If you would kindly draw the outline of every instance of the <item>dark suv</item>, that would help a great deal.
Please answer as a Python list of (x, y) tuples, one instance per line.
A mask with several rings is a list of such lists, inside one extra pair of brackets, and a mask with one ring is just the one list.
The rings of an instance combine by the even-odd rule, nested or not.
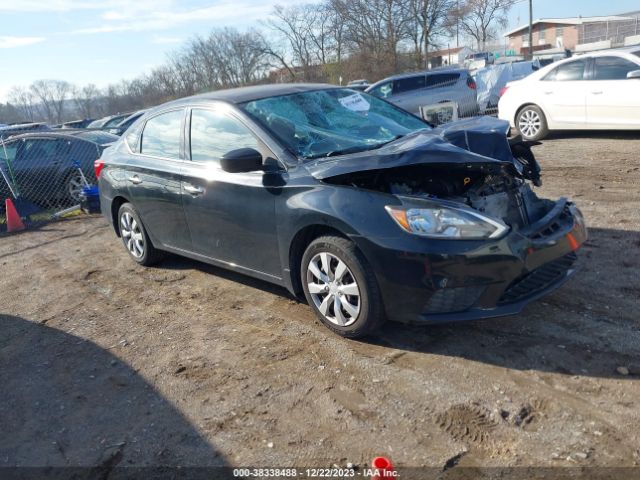
[(587, 236), (580, 211), (566, 199), (554, 201), (537, 198), (530, 185), (540, 185), (539, 168), (529, 148), (520, 142), (507, 142), (508, 123), (487, 117), (454, 123), (445, 128), (431, 129), (425, 122), (385, 101), (351, 89), (311, 84), (280, 84), (224, 90), (171, 102), (149, 111), (97, 162), (102, 209), (134, 261), (147, 266), (161, 259), (161, 251), (169, 251), (282, 285), (298, 296), (303, 293), (323, 324), (342, 335), (356, 337), (372, 332), (386, 319), (422, 323), (476, 319), (517, 313), (531, 301), (561, 285), (571, 274), (576, 250)]

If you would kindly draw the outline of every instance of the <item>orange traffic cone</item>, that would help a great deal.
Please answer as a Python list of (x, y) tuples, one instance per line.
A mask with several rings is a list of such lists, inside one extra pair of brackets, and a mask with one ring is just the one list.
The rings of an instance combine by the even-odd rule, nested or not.
[(23, 230), (26, 228), (15, 207), (11, 199), (6, 199), (5, 204), (6, 215), (7, 231), (12, 232)]
[(383, 480), (386, 478), (390, 479), (394, 477), (394, 469), (391, 460), (385, 457), (375, 457), (372, 461), (372, 469), (373, 473), (370, 480)]

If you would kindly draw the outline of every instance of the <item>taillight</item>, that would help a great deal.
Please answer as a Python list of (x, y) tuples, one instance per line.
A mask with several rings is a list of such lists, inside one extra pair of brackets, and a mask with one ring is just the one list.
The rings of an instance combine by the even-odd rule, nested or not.
[(501, 89), (499, 92), (499, 97), (502, 97), (506, 92), (509, 88), (510, 87), (506, 86), (502, 88)]
[(104, 167), (104, 163), (102, 159), (98, 159), (94, 161), (94, 168), (96, 179), (99, 179), (101, 173)]
[(477, 86), (476, 85), (475, 79), (474, 81), (473, 77), (467, 77), (467, 86), (471, 89), (476, 90)]

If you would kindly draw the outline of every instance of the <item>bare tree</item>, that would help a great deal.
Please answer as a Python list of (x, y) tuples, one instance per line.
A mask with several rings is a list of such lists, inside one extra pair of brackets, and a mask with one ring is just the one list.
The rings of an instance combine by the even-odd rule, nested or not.
[(49, 123), (62, 123), (64, 109), (67, 98), (72, 89), (72, 85), (66, 81), (56, 80), (36, 80), (30, 87), (30, 91), (38, 102), (43, 114)]
[(415, 59), (417, 68), (425, 68), (428, 55), (429, 47), (433, 44), (434, 40), (444, 32), (446, 20), (450, 12), (456, 5), (455, 0), (409, 0), (408, 5), (410, 16), (408, 24), (409, 35), (414, 46)]
[(508, 19), (507, 15), (516, 0), (467, 0), (460, 4), (459, 8), (453, 9), (451, 13), (449, 24), (454, 25), (458, 24), (461, 30), (475, 40), (479, 49), (483, 49), (488, 40), (495, 38), (495, 31), (496, 27), (503, 27), (507, 25)]
[(34, 97), (30, 90), (19, 87), (13, 87), (10, 91), (8, 97), (9, 99), (9, 103), (13, 104), (18, 110), (24, 120), (34, 122), (37, 117), (37, 110)]
[(87, 119), (92, 118), (98, 114), (100, 97), (101, 95), (99, 90), (95, 84), (88, 84), (81, 88), (73, 87), (73, 101), (80, 116)]
[(331, 5), (345, 23), (345, 37), (350, 46), (353, 53), (362, 57), (363, 63), (370, 63), (369, 73), (376, 69), (382, 75), (398, 69), (399, 65), (399, 45), (408, 38), (408, 25), (410, 18), (406, 0), (331, 0)]

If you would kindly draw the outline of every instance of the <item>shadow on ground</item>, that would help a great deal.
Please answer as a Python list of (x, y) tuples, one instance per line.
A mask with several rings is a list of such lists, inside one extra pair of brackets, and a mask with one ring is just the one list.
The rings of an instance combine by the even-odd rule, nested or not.
[[(136, 371), (105, 349), (82, 338), (17, 317), (0, 315), (0, 440), (0, 478), (11, 472), (6, 467), (86, 467), (79, 478), (102, 478), (127, 471), (134, 476), (138, 467), (155, 467), (156, 471), (139, 471), (143, 476), (157, 478), (150, 473), (175, 473), (175, 467), (204, 466), (225, 466), (225, 460), (185, 417)], [(219, 470), (198, 470), (207, 478), (225, 478)], [(60, 478), (68, 476), (67, 470), (60, 470)], [(198, 475), (192, 470), (189, 477)]]

